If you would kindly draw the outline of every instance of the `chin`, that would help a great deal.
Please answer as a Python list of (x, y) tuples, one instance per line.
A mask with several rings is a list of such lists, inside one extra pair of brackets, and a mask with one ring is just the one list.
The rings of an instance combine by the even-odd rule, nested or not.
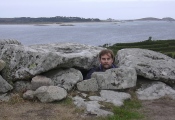
[(103, 68), (108, 69), (111, 67), (109, 66), (103, 66)]

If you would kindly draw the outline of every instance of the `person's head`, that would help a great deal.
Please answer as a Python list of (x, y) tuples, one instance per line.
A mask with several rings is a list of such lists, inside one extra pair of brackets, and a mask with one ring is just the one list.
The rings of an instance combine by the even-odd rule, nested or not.
[(104, 69), (109, 69), (113, 63), (114, 61), (114, 55), (113, 51), (108, 49), (106, 49), (102, 50), (99, 54), (99, 60), (101, 64)]

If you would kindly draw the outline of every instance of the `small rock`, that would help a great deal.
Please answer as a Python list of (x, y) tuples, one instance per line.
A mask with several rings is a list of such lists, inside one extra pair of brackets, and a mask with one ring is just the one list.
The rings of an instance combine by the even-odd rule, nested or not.
[(34, 91), (30, 90), (28, 90), (23, 94), (23, 98), (26, 99), (30, 100), (34, 99)]
[(48, 102), (59, 101), (65, 98), (66, 98), (67, 94), (67, 91), (63, 88), (61, 88), (57, 86), (41, 86), (43, 87), (39, 87), (34, 93), (34, 97), (35, 96), (42, 102)]
[(33, 77), (31, 82), (32, 90), (36, 90), (38, 88), (42, 86), (49, 86), (54, 85), (54, 84), (51, 79), (44, 76), (38, 75), (34, 77), (34, 79)]

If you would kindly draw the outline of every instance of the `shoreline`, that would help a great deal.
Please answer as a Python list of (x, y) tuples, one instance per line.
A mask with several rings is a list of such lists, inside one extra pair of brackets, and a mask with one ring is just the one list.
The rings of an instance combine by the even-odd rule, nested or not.
[(44, 22), (30, 23), (0, 23), (0, 25), (36, 25), (40, 26), (49, 25), (62, 25), (62, 23), (64, 27), (64, 25), (67, 26), (67, 24), (73, 24), (88, 23), (86, 24), (93, 23), (110, 23), (117, 24), (129, 22), (171, 22), (169, 23), (175, 22), (175, 21), (158, 21), (152, 20), (148, 21), (148, 20), (143, 21), (145, 20), (140, 21), (136, 20), (130, 21), (125, 20), (127, 21), (123, 20), (125, 21), (102, 21), (96, 22), (98, 21), (90, 22)]
[(68, 24), (81, 23), (113, 23), (115, 22), (103, 21), (98, 21), (100, 22), (94, 21), (96, 22), (47, 22), (33, 23), (0, 23), (0, 25), (38, 25), (42, 24), (40, 25), (44, 24), (49, 25), (49, 24), (53, 25), (57, 25), (58, 23), (58, 25), (63, 24)]

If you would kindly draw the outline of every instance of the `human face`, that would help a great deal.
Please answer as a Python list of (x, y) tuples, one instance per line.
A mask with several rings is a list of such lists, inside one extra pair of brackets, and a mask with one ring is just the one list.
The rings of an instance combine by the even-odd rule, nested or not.
[(107, 54), (103, 55), (102, 55), (100, 59), (100, 62), (103, 68), (105, 69), (109, 69), (111, 66), (113, 62), (113, 60), (110, 53)]

